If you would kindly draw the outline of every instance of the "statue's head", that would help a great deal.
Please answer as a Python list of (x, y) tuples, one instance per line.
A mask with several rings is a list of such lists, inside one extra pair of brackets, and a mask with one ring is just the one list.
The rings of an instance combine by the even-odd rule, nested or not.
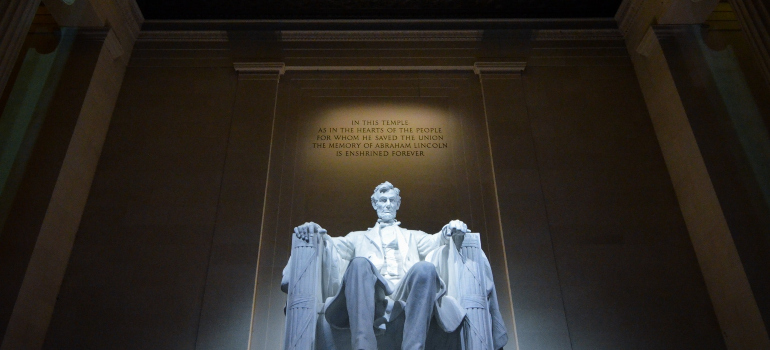
[(394, 220), (396, 216), (396, 213), (399, 208), (401, 201), (399, 189), (394, 187), (391, 183), (386, 181), (376, 187), (372, 196), (371, 197), (372, 206), (377, 212), (379, 218), (384, 222), (390, 222)]

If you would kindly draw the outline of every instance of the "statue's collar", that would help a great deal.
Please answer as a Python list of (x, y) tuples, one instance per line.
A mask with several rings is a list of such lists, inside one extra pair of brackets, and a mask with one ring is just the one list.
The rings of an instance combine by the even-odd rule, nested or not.
[(382, 228), (390, 226), (399, 226), (401, 223), (399, 221), (395, 221), (395, 220), (391, 223), (386, 223), (384, 222), (380, 219), (378, 219), (377, 224), (374, 226), (378, 226)]

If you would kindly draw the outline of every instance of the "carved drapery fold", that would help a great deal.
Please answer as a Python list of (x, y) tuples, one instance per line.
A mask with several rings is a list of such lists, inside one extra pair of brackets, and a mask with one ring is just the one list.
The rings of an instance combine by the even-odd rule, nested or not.
[(488, 307), (488, 288), (484, 268), (489, 265), (482, 253), (478, 234), (465, 237), (459, 253), (464, 258), (462, 271), (458, 271), (460, 276), (460, 284), (464, 292), (459, 301), (466, 312), (466, 318), (463, 324), (462, 338), (465, 345), (464, 350), (496, 350), (493, 345), (492, 321)]

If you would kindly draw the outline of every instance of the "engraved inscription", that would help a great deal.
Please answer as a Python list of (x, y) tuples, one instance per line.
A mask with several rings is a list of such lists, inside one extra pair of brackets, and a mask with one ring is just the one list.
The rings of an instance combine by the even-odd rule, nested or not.
[(319, 126), (313, 140), (310, 143), (312, 149), (321, 151), (326, 150), (333, 150), (335, 156), (340, 157), (423, 157), (429, 152), (438, 152), (448, 148), (449, 144), (445, 134), (445, 127), (440, 125), (415, 127), (413, 122), (408, 119), (352, 119), (346, 126), (338, 125)]

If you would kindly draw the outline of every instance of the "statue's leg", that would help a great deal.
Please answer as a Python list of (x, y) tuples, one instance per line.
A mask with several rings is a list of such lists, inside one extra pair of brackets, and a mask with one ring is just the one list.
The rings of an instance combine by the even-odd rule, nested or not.
[(375, 314), (375, 285), (378, 279), (373, 266), (366, 258), (354, 258), (349, 264), (345, 273), (343, 284), (345, 285), (344, 294), (345, 292), (346, 305), (350, 323), (352, 347), (355, 350), (377, 350), (377, 345), (373, 325)]
[(439, 279), (434, 265), (428, 262), (419, 262), (410, 269), (405, 277), (401, 282), (407, 288), (406, 303), (404, 310), (405, 314), (405, 319), (403, 335), (402, 350), (424, 350), (428, 330), (431, 321), (433, 308), (440, 285)]

